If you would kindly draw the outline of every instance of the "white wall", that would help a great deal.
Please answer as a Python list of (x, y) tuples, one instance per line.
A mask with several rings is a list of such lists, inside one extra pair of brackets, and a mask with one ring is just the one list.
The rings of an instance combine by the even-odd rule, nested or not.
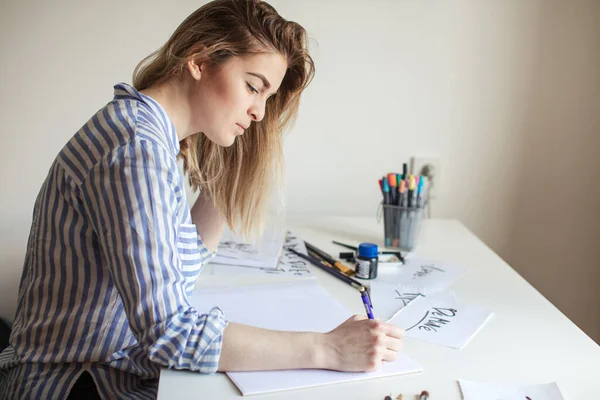
[[(298, 123), (286, 140), (288, 214), (299, 215), (374, 215), (379, 198), (376, 181), (381, 174), (398, 169), (413, 155), (437, 155), (442, 162), (440, 186), (433, 216), (458, 218), (511, 264), (590, 335), (600, 341), (600, 294), (596, 290), (600, 275), (593, 249), (598, 235), (598, 208), (600, 194), (591, 177), (599, 170), (598, 149), (599, 43), (600, 1), (515, 0), (493, 1), (463, 0), (315, 1), (271, 0), (282, 16), (300, 22), (310, 32), (317, 75), (304, 96)], [(203, 1), (131, 1), (79, 2), (30, 0), (6, 3), (0, 15), (0, 38), (2, 90), (0, 97), (0, 315), (12, 317), (34, 199), (54, 157), (71, 135), (99, 108), (112, 98), (112, 84), (129, 80), (137, 62), (165, 42), (177, 25)]]

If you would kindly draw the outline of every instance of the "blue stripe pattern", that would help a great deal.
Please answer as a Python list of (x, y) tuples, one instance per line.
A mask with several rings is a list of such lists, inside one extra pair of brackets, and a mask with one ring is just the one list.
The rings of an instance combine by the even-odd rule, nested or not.
[(190, 305), (189, 297), (204, 263), (213, 256), (204, 245), (192, 221), (181, 174), (176, 162), (179, 144), (173, 125), (162, 105), (123, 82), (114, 87), (114, 99), (99, 111), (74, 135), (57, 156), (36, 199), (19, 292), (17, 310), (9, 346), (0, 356), (0, 399), (64, 399), (83, 370), (91, 374), (103, 399), (125, 398), (155, 399), (160, 366), (209, 373), (217, 371), (224, 329), (227, 325), (220, 308), (214, 307), (204, 314)]

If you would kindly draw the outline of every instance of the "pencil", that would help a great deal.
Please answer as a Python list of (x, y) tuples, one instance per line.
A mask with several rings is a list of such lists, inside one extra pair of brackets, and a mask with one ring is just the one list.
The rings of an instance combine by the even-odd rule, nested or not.
[(370, 306), (374, 309), (374, 307), (370, 295), (370, 290), (359, 282), (349, 277), (337, 270), (327, 262), (305, 254), (301, 253), (290, 247), (289, 250), (295, 254), (306, 260), (312, 264), (322, 269), (332, 275), (343, 281), (356, 289), (360, 292), (365, 291), (369, 299)]

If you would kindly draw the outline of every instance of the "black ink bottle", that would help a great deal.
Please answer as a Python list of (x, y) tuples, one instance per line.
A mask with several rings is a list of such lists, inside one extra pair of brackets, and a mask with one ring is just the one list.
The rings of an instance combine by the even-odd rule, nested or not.
[(358, 248), (358, 253), (356, 259), (356, 277), (363, 279), (374, 279), (377, 277), (378, 269), (378, 247), (376, 244), (368, 243), (361, 243)]

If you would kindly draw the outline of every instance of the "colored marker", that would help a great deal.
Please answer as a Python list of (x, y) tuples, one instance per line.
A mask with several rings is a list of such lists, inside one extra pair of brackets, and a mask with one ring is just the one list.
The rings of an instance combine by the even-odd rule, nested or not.
[(384, 177), (382, 180), (383, 186), (383, 192), (384, 200), (384, 204), (390, 204), (390, 187), (388, 183), (387, 178)]
[[(384, 208), (384, 223), (385, 239), (385, 243), (386, 247), (391, 246), (392, 242), (391, 232), (393, 228), (392, 226), (393, 222), (391, 218), (392, 214), (385, 206)], [(383, 188), (384, 204), (387, 205), (391, 204), (390, 188), (386, 176), (383, 179)]]
[(426, 178), (425, 176), (421, 177), (418, 184), (417, 193), (417, 207), (419, 208), (423, 206), (423, 188)]
[(409, 179), (408, 194), (407, 204), (408, 208), (411, 208), (413, 205), (413, 200), (414, 192), (415, 188), (414, 177), (411, 175)]
[(396, 184), (396, 174), (389, 173), (387, 177), (388, 183), (390, 187), (390, 204), (396, 204), (397, 191)]
[(410, 200), (413, 207), (416, 207), (417, 205), (417, 190), (415, 176), (411, 176), (410, 184), (409, 189), (413, 190), (412, 191), (411, 199)]
[(400, 186), (400, 200), (398, 205), (402, 207), (406, 207), (406, 185), (404, 180), (402, 180)]
[[(398, 247), (397, 226), (397, 221), (396, 212), (394, 208), (390, 208), (387, 216), (392, 218), (387, 222), (391, 224), (390, 231), (390, 235), (392, 242), (393, 247)], [(398, 191), (396, 179), (396, 174), (390, 172), (387, 176), (388, 182), (390, 186), (390, 200), (388, 204), (393, 205), (397, 204), (398, 195)]]

